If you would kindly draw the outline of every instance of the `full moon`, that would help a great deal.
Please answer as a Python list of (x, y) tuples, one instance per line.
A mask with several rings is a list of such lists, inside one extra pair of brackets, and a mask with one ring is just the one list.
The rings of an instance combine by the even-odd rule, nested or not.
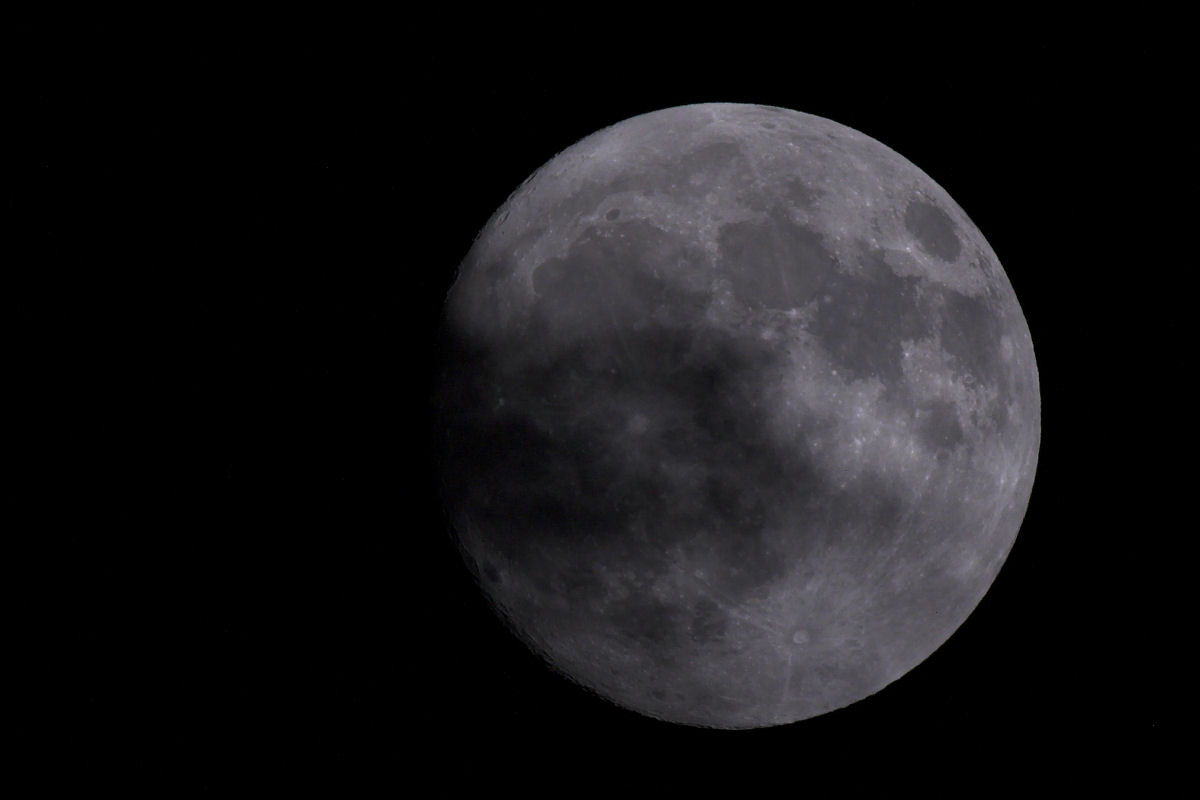
[(731, 729), (788, 724), (852, 704), (903, 676), (945, 642), (980, 602), (1014, 543), (1032, 489), (1040, 438), (1040, 396), (1032, 340), (1021, 308), (997, 257), (962, 209), (925, 173), (882, 143), (830, 120), (777, 107), (704, 103), (643, 114), (595, 133), (555, 156), (521, 185), (478, 234), (446, 299), (433, 400), (435, 453), (443, 501), (462, 552), (489, 601), (514, 632), (561, 674), (621, 706), (668, 722)]

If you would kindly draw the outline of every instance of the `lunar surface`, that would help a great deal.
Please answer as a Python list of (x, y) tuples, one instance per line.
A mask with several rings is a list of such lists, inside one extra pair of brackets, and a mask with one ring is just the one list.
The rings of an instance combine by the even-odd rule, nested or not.
[(529, 178), (488, 221), (464, 260), (446, 302), (434, 403), (434, 438), (444, 502), (463, 553), (489, 600), (513, 630), (562, 674), (621, 706), (671, 722), (725, 729), (788, 724), (842, 707), (878, 691), (925, 659), (955, 631), (985, 594), (1014, 542), (1030, 495), (1040, 438), (1040, 393), (1030, 334), (1013, 290), (993, 251), (960, 207), (921, 170), (876, 140), (826, 119), (774, 107), (706, 103), (645, 114), (602, 130), (560, 153)]

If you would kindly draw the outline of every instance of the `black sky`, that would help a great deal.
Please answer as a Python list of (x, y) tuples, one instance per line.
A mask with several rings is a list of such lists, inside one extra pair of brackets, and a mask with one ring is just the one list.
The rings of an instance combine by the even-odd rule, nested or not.
[[(6, 154), (8, 214), (15, 236), (7, 300), (23, 451), (14, 495), (37, 509), (21, 530), (49, 552), (19, 609), (34, 638), (29, 696), (44, 709), (25, 737), (36, 752), (60, 752), (59, 777), (130, 772), (172, 783), (218, 786), (225, 775), (346, 774), (387, 789), (423, 776), (499, 790), (547, 782), (554, 772), (704, 783), (708, 772), (795, 776), (797, 787), (864, 788), (880, 765), (932, 789), (954, 768), (1021, 775), (1042, 763), (1056, 775), (1154, 774), (1168, 762), (1176, 716), (1158, 574), (1171, 540), (1145, 429), (1157, 423), (1145, 389), (1159, 368), (1144, 335), (1168, 337), (1151, 309), (1169, 288), (1143, 279), (1165, 213), (1147, 200), (1175, 167), (1177, 95), (1154, 36), (1064, 30), (996, 41), (893, 38), (766, 43), (714, 29), (705, 38), (577, 29), (550, 48), (530, 32), (432, 27), (404, 19), (367, 34), (362, 26), (272, 28), (199, 37), (170, 26), (17, 29), (9, 123), (21, 142)], [(529, 172), (583, 136), (633, 115), (687, 102), (762, 102), (828, 117), (875, 137), (919, 165), (963, 207), (999, 255), (1025, 312), (1040, 361), (1044, 436), (1033, 500), (1013, 553), (984, 602), (950, 641), (904, 679), (855, 706), (787, 728), (735, 733), (676, 728), (610, 706), (552, 674), (492, 617), (452, 547), (432, 493), (424, 426), (429, 353), (442, 299), (477, 230)]]

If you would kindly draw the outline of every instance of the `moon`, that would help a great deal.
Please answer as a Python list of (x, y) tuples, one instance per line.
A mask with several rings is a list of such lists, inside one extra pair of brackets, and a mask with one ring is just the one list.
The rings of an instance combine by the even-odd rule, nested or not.
[(1013, 545), (1032, 490), (1040, 438), (1040, 394), (1031, 335), (1013, 289), (995, 254), (962, 209), (925, 173), (882, 143), (831, 120), (777, 107), (702, 103), (644, 114), (599, 131), (555, 156), (521, 185), (479, 232), (446, 298), (433, 400), (435, 458), (444, 504), (461, 552), (495, 610), (552, 667), (593, 693), (633, 711), (679, 724), (739, 730), (791, 723), (852, 704), (900, 678), (945, 642), (980, 602)]

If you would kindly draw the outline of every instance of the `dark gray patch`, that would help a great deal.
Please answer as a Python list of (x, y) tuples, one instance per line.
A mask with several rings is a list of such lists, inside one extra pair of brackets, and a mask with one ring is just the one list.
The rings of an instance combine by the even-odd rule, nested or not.
[(820, 194), (819, 190), (811, 187), (799, 179), (793, 178), (785, 184), (785, 195), (792, 204), (806, 208), (810, 208), (814, 205)]
[[(680, 630), (680, 609), (657, 599), (644, 592), (633, 594), (613, 607), (609, 616), (614, 627), (623, 635), (633, 641), (641, 644), (660, 645), (678, 638)], [(667, 656), (667, 648), (656, 647), (648, 652), (652, 655)]]
[(760, 126), (765, 129), (772, 130), (777, 128), (777, 124), (770, 122), (761, 122)]
[(727, 173), (736, 161), (743, 159), (744, 155), (740, 145), (733, 141), (711, 141), (703, 144), (685, 154), (675, 162), (667, 164), (665, 169), (656, 175), (647, 175), (651, 180), (652, 187), (661, 191), (668, 191), (667, 187), (687, 185), (692, 187), (689, 191), (702, 192), (708, 187), (721, 180), (723, 175)]
[[(743, 483), (744, 476), (735, 471), (724, 473), (715, 473), (710, 475), (704, 486), (706, 504), (713, 513), (714, 518), (730, 528), (755, 532), (760, 531), (766, 519), (766, 509), (758, 492), (754, 491), (754, 487)], [(727, 440), (734, 435), (734, 428), (731, 426), (719, 435)]]
[(923, 200), (913, 200), (906, 209), (904, 219), (905, 226), (914, 237), (924, 251), (947, 262), (956, 260), (961, 252), (961, 243), (956, 233), (955, 225), (947, 213), (937, 206)]
[(1001, 338), (1006, 332), (1005, 322), (985, 297), (970, 297), (951, 290), (943, 293), (941, 340), (942, 348), (954, 358), (956, 371), (971, 375), (974, 380), (1003, 386), (1007, 373), (1000, 349)]
[(738, 207), (758, 212), (765, 212), (772, 209), (772, 202), (774, 198), (758, 189), (754, 189), (737, 193), (735, 200)]
[(597, 576), (591, 564), (575, 562), (563, 569), (560, 574), (560, 588), (562, 594), (573, 601), (585, 602), (595, 600), (603, 594), (604, 586)]
[(614, 221), (618, 219), (621, 215), (620, 209), (614, 208), (606, 213), (605, 218), (610, 221)]
[(551, 577), (552, 573), (548, 570), (544, 569), (531, 570), (527, 576), (528, 581), (536, 590), (538, 594), (548, 597), (553, 596), (555, 592), (555, 587)]
[(919, 439), (928, 449), (936, 451), (945, 451), (953, 449), (963, 442), (964, 434), (955, 405), (948, 401), (936, 400), (923, 406), (917, 410), (917, 434)]
[(719, 641), (725, 635), (727, 627), (727, 615), (711, 597), (701, 597), (693, 606), (689, 631), (693, 640), (700, 643), (709, 643)]
[(648, 324), (655, 309), (661, 308), (666, 315), (682, 315), (681, 323), (689, 322), (702, 313), (704, 298), (689, 294), (660, 276), (660, 265), (703, 259), (694, 246), (668, 234), (643, 220), (630, 220), (615, 229), (590, 227), (572, 245), (566, 256), (548, 260), (533, 270), (533, 287), (539, 298), (536, 310), (541, 322), (551, 327), (550, 335), (592, 335), (599, 329), (626, 329)]
[(915, 340), (927, 337), (932, 332), (932, 319), (919, 301), (917, 290), (920, 279), (895, 274), (877, 253), (863, 253), (862, 258), (862, 275), (852, 276), (832, 271), (826, 274), (820, 288), (822, 295), (831, 297), (831, 301), (823, 304), (809, 328), (846, 376), (856, 379), (878, 377), (889, 389), (903, 383), (901, 342), (906, 339)]
[(857, 531), (858, 535), (881, 546), (890, 542), (898, 535), (904, 515), (908, 507), (894, 483), (895, 479), (872, 469), (865, 469), (858, 478), (839, 498), (837, 519), (845, 531)]
[(491, 583), (495, 583), (499, 580), (500, 576), (499, 570), (491, 562), (484, 562), (482, 573), (484, 580)]
[(486, 281), (490, 284), (496, 284), (512, 273), (512, 262), (503, 260), (495, 260), (487, 264), (484, 268), (484, 273)]
[(994, 430), (1004, 430), (1009, 424), (1009, 411), (1008, 404), (1004, 402), (994, 402), (991, 407), (988, 418)]
[(824, 246), (818, 233), (810, 229), (797, 226), (781, 214), (773, 214), (766, 222), (731, 222), (721, 228), (718, 237), (721, 255), (720, 268), (729, 278), (738, 299), (752, 308), (788, 309), (801, 306), (810, 300), (835, 267), (835, 258)]

